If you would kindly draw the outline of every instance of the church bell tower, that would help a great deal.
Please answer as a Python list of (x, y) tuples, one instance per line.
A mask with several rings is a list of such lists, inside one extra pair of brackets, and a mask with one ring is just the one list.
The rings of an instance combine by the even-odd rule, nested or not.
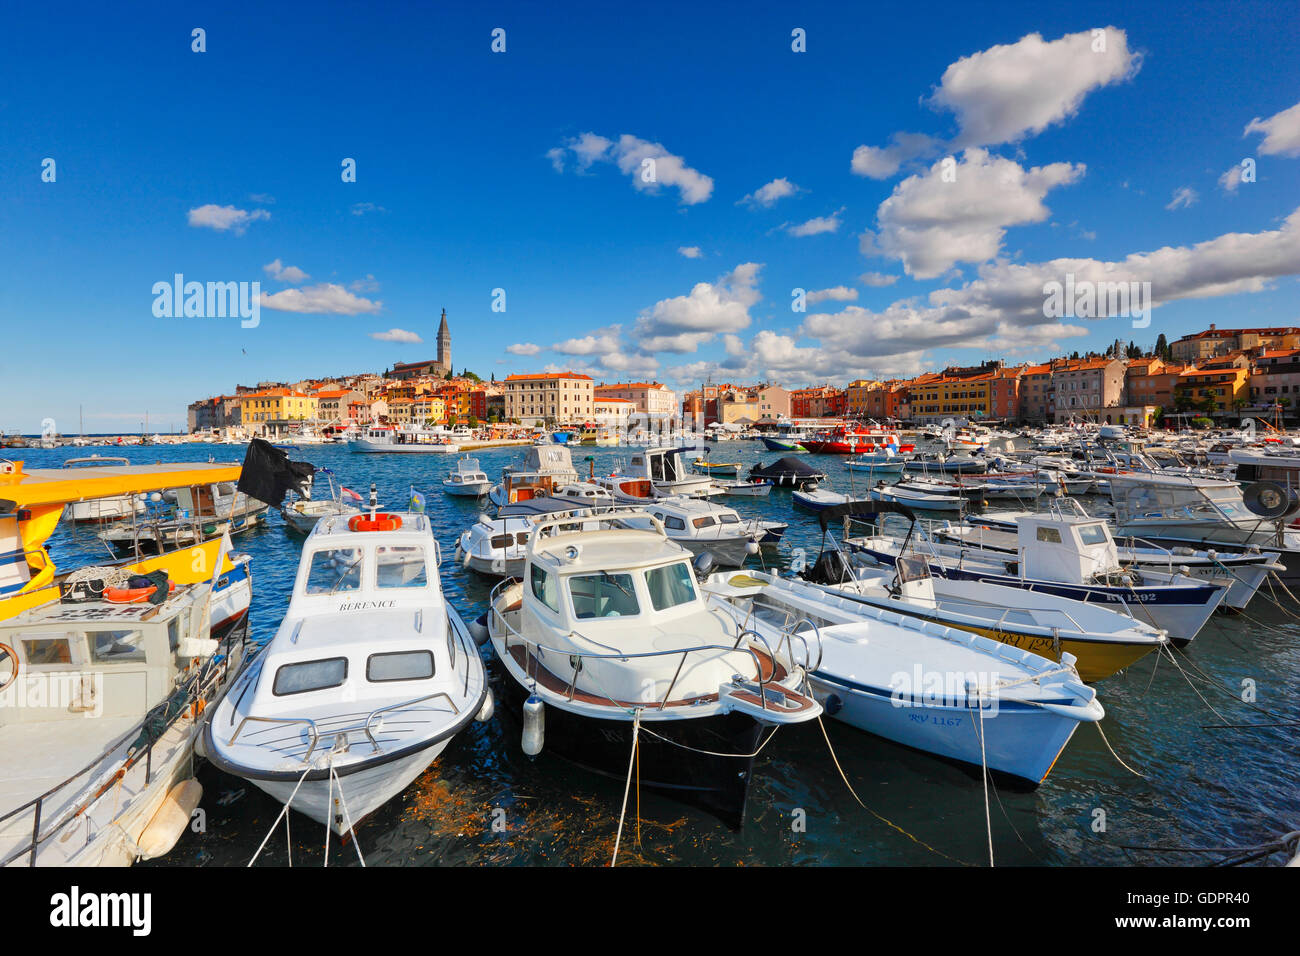
[(437, 335), (437, 362), (448, 372), (452, 372), (451, 359), (451, 338), (446, 315), (445, 307), (442, 311), (441, 320)]

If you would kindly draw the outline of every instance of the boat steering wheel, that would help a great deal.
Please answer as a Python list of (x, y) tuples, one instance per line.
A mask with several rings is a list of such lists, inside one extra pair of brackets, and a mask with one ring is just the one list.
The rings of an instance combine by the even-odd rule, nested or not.
[[(0, 642), (0, 692), (5, 691), (17, 679), (19, 672), (19, 662), (13, 648), (6, 644)], [(6, 678), (5, 674), (6, 666), (11, 666), (12, 670)]]

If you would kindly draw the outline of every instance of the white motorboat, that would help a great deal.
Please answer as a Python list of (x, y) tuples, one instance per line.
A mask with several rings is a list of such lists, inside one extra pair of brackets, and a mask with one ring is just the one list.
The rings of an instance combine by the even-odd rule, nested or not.
[(973, 633), (876, 606), (846, 600), (764, 573), (720, 572), (703, 583), (707, 593), (727, 602), (735, 619), (775, 643), (793, 625), (800, 634), (816, 637), (819, 654), (810, 665), (815, 696), (833, 718), (912, 748), (977, 767), (1035, 786), (1044, 780), (1080, 723), (1098, 721), (1105, 715), (1094, 690), (1082, 682), (1067, 651), (1058, 662)]
[(830, 508), (852, 503), (863, 503), (871, 501), (870, 497), (859, 496), (855, 497), (819, 487), (815, 484), (810, 484), (801, 489), (793, 491), (791, 496), (793, 504), (810, 511), (817, 512)]
[(483, 575), (497, 578), (522, 576), (529, 538), (537, 522), (568, 515), (578, 518), (592, 510), (591, 506), (559, 496), (527, 500), (503, 506), (495, 518), (486, 514), (480, 515), (477, 521), (458, 536), (455, 559), (463, 566)]
[[(345, 502), (343, 496), (345, 492), (355, 500), (361, 500), (359, 496), (345, 488), (336, 489), (333, 482), (333, 473), (330, 469), (320, 468), (314, 473), (327, 475), (331, 496), (327, 499), (316, 499), (304, 497), (295, 500), (285, 499), (280, 508), (280, 513), (288, 528), (300, 534), (308, 535), (321, 518), (328, 516), (340, 516), (347, 518), (361, 512), (358, 508)], [(308, 494), (315, 483), (314, 478), (308, 484)]]
[(1254, 547), (1277, 556), (1283, 567), (1277, 574), (1290, 588), (1300, 584), (1300, 531), (1287, 526), (1300, 502), (1291, 489), (1270, 481), (1255, 482), (1247, 492), (1230, 480), (1193, 476), (1136, 474), (1112, 476), (1109, 488), (1115, 512), (1115, 534), (1121, 538), (1132, 537), (1167, 547), (1188, 546), (1196, 549), (1243, 548)]
[[(979, 634), (1056, 661), (1066, 652), (1076, 657), (1078, 673), (1089, 683), (1115, 674), (1168, 642), (1166, 633), (1123, 612), (1095, 604), (1086, 604), (1053, 594), (964, 579), (932, 576), (925, 559), (916, 555), (902, 558), (892, 567), (868, 567), (853, 549), (865, 539), (852, 534), (855, 521), (869, 525), (889, 511), (897, 511), (912, 521), (915, 516), (900, 506), (874, 502), (867, 511), (860, 506), (846, 506), (822, 512), (818, 517), (823, 529), (823, 549), (811, 567), (798, 570), (800, 588), (814, 587), (830, 593), (819, 600), (864, 603)], [(842, 547), (829, 529), (843, 519)]]
[(776, 544), (788, 526), (784, 523), (758, 519), (743, 520), (735, 510), (713, 502), (684, 498), (660, 498), (644, 506), (646, 513), (662, 524), (666, 535), (696, 555), (708, 552), (718, 567), (740, 567), (750, 554), (757, 554), (761, 544)]
[(552, 497), (559, 501), (596, 509), (605, 509), (614, 507), (615, 501), (614, 495), (608, 490), (595, 482), (587, 481), (568, 484), (561, 487), (553, 493)]
[(1168, 633), (1176, 643), (1184, 644), (1193, 639), (1226, 595), (1226, 587), (1201, 582), (1179, 572), (1170, 573), (1152, 568), (1126, 568), (1120, 565), (1114, 540), (1104, 519), (1049, 513), (1023, 516), (1017, 520), (1018, 551), (1014, 556), (986, 551), (963, 544), (946, 544), (913, 525), (904, 536), (886, 535), (864, 536), (845, 542), (852, 549), (859, 550), (884, 565), (893, 566), (900, 557), (916, 553), (926, 557), (935, 575), (1005, 585), (1111, 606)]
[(455, 496), (476, 498), (488, 494), (492, 486), (492, 482), (481, 468), (478, 459), (467, 456), (456, 460), (452, 471), (442, 482), (445, 494)]
[[(1163, 547), (1132, 537), (1116, 538), (1117, 556), (1122, 565), (1181, 573), (1207, 583), (1227, 587), (1222, 606), (1243, 611), (1271, 573), (1281, 573), (1284, 569), (1274, 552), (1263, 552), (1251, 546), (1245, 551), (1209, 549), (1199, 550), (1186, 546)], [(958, 541), (986, 550), (1015, 555), (1018, 550), (1016, 520), (1027, 512), (986, 512), (978, 516), (967, 515), (966, 526), (948, 525), (933, 532), (936, 539)], [(1077, 502), (1069, 501), (1079, 514), (1086, 514)]]
[(455, 444), (444, 429), (433, 429), (411, 426), (393, 426), (375, 425), (360, 430), (348, 443), (349, 450), (358, 453), (417, 453), (454, 454), (459, 451), (459, 445)]
[(725, 495), (756, 497), (767, 497), (774, 486), (773, 482), (763, 479), (754, 480), (750, 479), (724, 480), (715, 479), (714, 484)]
[[(132, 515), (143, 514), (147, 508), (145, 495), (120, 495), (104, 498), (90, 499), (68, 503), (66, 513), (69, 519), (75, 523), (97, 523), (114, 522)], [(129, 459), (121, 457), (107, 457), (96, 454), (86, 457), (66, 459), (61, 466), (66, 469), (108, 465), (130, 465)]]
[(758, 640), (699, 591), (687, 549), (668, 539), (657, 521), (645, 530), (628, 526), (644, 513), (621, 510), (598, 516), (601, 529), (564, 531), (565, 518), (540, 523), (530, 539), (523, 582), (503, 582), (492, 594), (485, 627), (504, 669), (509, 713), (523, 712), (523, 747), (531, 756), (547, 750), (594, 771), (627, 781), (634, 744), (639, 785), (706, 808), (736, 828), (743, 822), (755, 755), (765, 739), (781, 726), (816, 719), (822, 708), (808, 695), (805, 669), (795, 662), (790, 647), (811, 639), (787, 634), (780, 642)]
[(345, 519), (340, 516), (321, 519), (305, 543), (287, 615), (261, 655), (210, 711), (203, 732), (204, 753), (218, 768), (247, 780), (277, 799), (344, 835), (423, 772), (470, 721), (491, 715), (484, 665), (459, 614), (445, 600), (440, 586), (438, 552), (427, 515), (377, 512), (373, 487), (370, 511)]
[(670, 497), (679, 496), (706, 497), (717, 492), (712, 479), (708, 474), (694, 474), (686, 465), (685, 448), (649, 448), (643, 451), (632, 454), (625, 469), (620, 470), (626, 478), (648, 479), (651, 483), (655, 497)]
[(965, 499), (959, 495), (937, 493), (913, 489), (906, 483), (887, 485), (882, 482), (871, 488), (870, 497), (874, 500), (903, 505), (911, 509), (931, 511), (959, 511), (963, 506)]

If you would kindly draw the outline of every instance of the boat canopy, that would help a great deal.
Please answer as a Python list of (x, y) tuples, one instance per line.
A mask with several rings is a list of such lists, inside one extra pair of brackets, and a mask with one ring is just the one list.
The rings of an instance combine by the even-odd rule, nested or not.
[(781, 458), (769, 465), (758, 465), (751, 469), (751, 475), (762, 477), (776, 477), (782, 475), (792, 475), (810, 478), (825, 478), (824, 473), (796, 457), (787, 456)]
[(915, 522), (916, 516), (910, 507), (895, 502), (870, 500), (872, 501), (852, 501), (822, 509), (817, 513), (822, 532), (826, 531), (831, 522), (846, 518), (861, 520), (871, 520), (883, 514), (899, 514)]

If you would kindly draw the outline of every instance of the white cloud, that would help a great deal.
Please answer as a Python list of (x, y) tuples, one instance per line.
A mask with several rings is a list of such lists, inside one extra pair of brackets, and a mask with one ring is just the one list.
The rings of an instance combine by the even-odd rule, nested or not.
[(1166, 247), (1112, 261), (1072, 257), (1022, 265), (1001, 260), (981, 267), (977, 278), (959, 287), (939, 289), (922, 298), (901, 299), (878, 311), (851, 304), (836, 313), (810, 313), (799, 328), (790, 332), (759, 330), (747, 344), (734, 335), (724, 337), (726, 360), (698, 361), (668, 369), (672, 381), (697, 384), (705, 378), (741, 380), (768, 377), (790, 384), (914, 374), (935, 366), (932, 349), (972, 350), (973, 358), (999, 355), (1032, 358), (1045, 352), (1059, 352), (1072, 340), (1088, 335), (1095, 320), (1113, 324), (1117, 336), (1133, 337), (1129, 318), (1091, 320), (1045, 318), (1045, 282), (1064, 282), (1067, 273), (1080, 282), (1150, 282), (1152, 307), (1175, 301), (1264, 291), (1274, 279), (1300, 275), (1300, 211), (1297, 207), (1279, 229), (1253, 233), (1230, 233), (1190, 246)]
[(619, 351), (614, 351), (600, 357), (601, 366), (610, 371), (624, 374), (643, 375), (655, 372), (659, 367), (659, 362), (652, 356), (641, 353), (626, 353)]
[(1260, 152), (1269, 155), (1280, 155), (1286, 157), (1300, 157), (1300, 102), (1293, 106), (1266, 119), (1255, 118), (1246, 127), (1243, 135), (1254, 133), (1263, 133), (1266, 137), (1259, 145)]
[(742, 264), (713, 283), (701, 282), (696, 284), (688, 295), (664, 299), (642, 313), (634, 327), (634, 337), (642, 352), (691, 352), (718, 334), (735, 333), (749, 326), (751, 319), (748, 310), (762, 298), (756, 287), (762, 265), (750, 262)]
[(264, 271), (275, 280), (288, 283), (299, 283), (311, 277), (297, 266), (283, 266), (281, 260), (278, 258), (263, 267)]
[(268, 220), (272, 217), (268, 211), (260, 209), (248, 211), (231, 206), (221, 206), (214, 204), (208, 204), (188, 210), (188, 223), (191, 227), (210, 228), (219, 231), (230, 231), (241, 236), (250, 223), (261, 220)]
[(1175, 210), (1181, 208), (1186, 208), (1196, 203), (1198, 199), (1198, 195), (1195, 190), (1187, 186), (1176, 188), (1172, 195), (1171, 201), (1165, 206), (1166, 210)]
[(678, 253), (683, 256), (690, 259), (697, 259), (702, 257), (702, 252), (699, 246), (683, 246), (678, 248)]
[(410, 344), (417, 344), (422, 342), (421, 337), (416, 333), (398, 328), (394, 328), (384, 332), (378, 332), (370, 333), (370, 337), (377, 340)]
[(841, 285), (836, 287), (819, 290), (808, 291), (805, 296), (805, 304), (812, 305), (824, 301), (856, 301), (858, 297), (858, 290)]
[(683, 205), (694, 205), (708, 200), (713, 192), (713, 179), (688, 166), (682, 157), (672, 154), (661, 144), (644, 140), (630, 134), (622, 134), (616, 142), (594, 133), (587, 132), (546, 153), (556, 171), (563, 171), (566, 151), (575, 157), (578, 172), (584, 171), (597, 162), (613, 162), (626, 175), (630, 176), (635, 189), (655, 193), (662, 186), (677, 188)]
[(961, 130), (955, 146), (989, 145), (1016, 141), (1076, 115), (1088, 92), (1132, 77), (1141, 66), (1141, 56), (1129, 50), (1125, 31), (1108, 26), (1097, 38), (1092, 31), (1081, 31), (1047, 43), (1039, 33), (1029, 34), (1013, 44), (998, 45), (955, 61), (944, 72), (939, 85), (928, 103), (955, 112)]
[(1227, 192), (1235, 192), (1242, 180), (1243, 168), (1239, 165), (1234, 165), (1224, 172), (1219, 178), (1218, 183)]
[(869, 271), (861, 275), (858, 279), (865, 285), (871, 287), (885, 287), (893, 285), (897, 282), (899, 277), (896, 275), (890, 275), (878, 272)]
[(571, 338), (553, 345), (552, 349), (558, 353), (566, 355), (581, 356), (601, 355), (614, 352), (620, 348), (619, 327), (615, 326), (598, 330), (583, 337)]
[(854, 151), (851, 162), (851, 170), (853, 174), (879, 180), (893, 176), (902, 164), (932, 153), (941, 145), (938, 140), (923, 134), (901, 132), (893, 134), (891, 146), (886, 147), (858, 146)]
[(293, 313), (350, 315), (379, 312), (383, 302), (369, 300), (355, 295), (342, 286), (334, 283), (324, 283), (300, 289), (288, 289), (272, 294), (262, 293), (261, 307)]
[(373, 274), (367, 274), (364, 278), (355, 280), (347, 285), (349, 290), (356, 293), (374, 293), (379, 291), (380, 285), (375, 279)]
[(540, 353), (542, 350), (541, 346), (531, 343), (517, 343), (507, 346), (505, 351), (510, 354), (520, 356), (534, 356)]
[(371, 202), (362, 202), (353, 204), (350, 208), (351, 213), (356, 216), (361, 216), (373, 212), (383, 213), (387, 212), (386, 208)]
[(935, 163), (927, 173), (914, 175), (900, 182), (877, 209), (878, 234), (863, 233), (861, 246), (865, 254), (879, 252), (902, 261), (906, 273), (918, 278), (935, 278), (959, 262), (981, 263), (998, 256), (1007, 226), (1045, 221), (1050, 212), (1042, 201), (1050, 189), (1077, 181), (1086, 171), (1082, 164), (1059, 163), (1025, 169), (1013, 160), (991, 156), (986, 150), (971, 148), (952, 168), (952, 181), (945, 181), (943, 160)]
[(796, 195), (801, 189), (786, 178), (782, 177), (775, 179), (739, 200), (736, 205), (744, 204), (753, 207), (769, 208), (781, 199)]
[(845, 210), (841, 209), (827, 216), (816, 217), (803, 223), (788, 226), (786, 230), (790, 235), (797, 237), (805, 237), (820, 234), (837, 232), (842, 223), (839, 215)]

